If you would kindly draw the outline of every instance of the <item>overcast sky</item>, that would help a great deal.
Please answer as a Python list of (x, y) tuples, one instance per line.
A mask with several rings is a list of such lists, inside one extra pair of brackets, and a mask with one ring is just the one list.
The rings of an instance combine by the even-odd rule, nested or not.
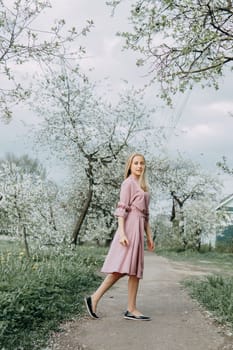
[[(228, 115), (233, 112), (232, 74), (228, 73), (220, 82), (220, 88), (217, 92), (211, 88), (203, 90), (197, 85), (191, 93), (187, 92), (183, 95), (178, 96), (173, 110), (163, 106), (163, 103), (155, 98), (157, 87), (155, 86), (147, 91), (147, 100), (159, 105), (155, 118), (155, 125), (173, 126), (167, 132), (167, 140), (163, 147), (166, 154), (173, 155), (177, 152), (200, 163), (207, 169), (212, 172), (216, 171), (215, 163), (224, 155), (229, 159), (229, 163), (233, 168), (233, 136), (233, 118)], [(135, 53), (122, 51), (123, 40), (115, 35), (118, 30), (122, 31), (128, 28), (127, 19), (127, 2), (117, 10), (114, 17), (110, 17), (111, 9), (105, 5), (105, 0), (66, 0), (52, 0), (52, 9), (48, 10), (37, 22), (37, 26), (44, 28), (52, 23), (54, 18), (64, 18), (69, 26), (84, 27), (86, 19), (93, 19), (95, 26), (84, 40), (82, 38), (82, 44), (86, 46), (87, 57), (81, 61), (81, 67), (87, 72), (92, 68), (94, 69), (88, 73), (94, 80), (103, 80), (106, 76), (108, 79), (108, 94), (114, 96), (123, 88), (124, 78), (137, 87), (143, 86), (145, 82), (144, 72), (135, 66)], [(8, 125), (0, 124), (0, 158), (7, 152), (13, 152), (19, 155), (25, 153), (33, 154), (29, 136), (29, 127), (25, 124), (32, 124), (37, 122), (35, 117), (26, 109), (21, 108), (16, 111), (14, 120)], [(54, 179), (59, 180), (64, 176), (59, 164), (54, 163), (49, 172)], [(233, 193), (233, 180), (228, 177), (224, 177), (224, 194)]]

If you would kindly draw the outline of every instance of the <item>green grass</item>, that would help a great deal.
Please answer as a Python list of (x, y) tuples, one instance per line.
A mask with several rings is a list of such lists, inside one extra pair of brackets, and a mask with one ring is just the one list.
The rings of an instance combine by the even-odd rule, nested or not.
[(13, 241), (7, 240), (2, 240), (0, 235), (0, 254), (6, 251), (8, 252), (13, 251), (20, 250), (20, 245), (17, 241), (11, 240)]
[(0, 343), (3, 349), (9, 350), (16, 349), (32, 350), (40, 349), (45, 345), (51, 331), (56, 330), (61, 322), (74, 316), (79, 316), (83, 310), (83, 296), (99, 284), (100, 278), (95, 272), (99, 267), (103, 260), (104, 250), (83, 247), (79, 247), (75, 250), (64, 248), (63, 250), (46, 252), (41, 251), (35, 252), (30, 259), (27, 259), (23, 251), (15, 250), (7, 250), (1, 246), (0, 257), (0, 273), (1, 277), (0, 288)]
[(208, 276), (203, 280), (186, 280), (183, 282), (186, 288), (188, 288), (189, 294), (199, 302), (203, 306), (208, 310), (209, 310), (219, 323), (227, 325), (233, 329), (233, 277), (212, 276)]
[(157, 249), (155, 254), (161, 255), (170, 259), (174, 261), (186, 262), (187, 263), (204, 267), (217, 268), (222, 270), (224, 274), (227, 273), (233, 273), (233, 254), (229, 253), (219, 252), (214, 250), (210, 251), (203, 251), (199, 252), (192, 250), (181, 251), (164, 249)]

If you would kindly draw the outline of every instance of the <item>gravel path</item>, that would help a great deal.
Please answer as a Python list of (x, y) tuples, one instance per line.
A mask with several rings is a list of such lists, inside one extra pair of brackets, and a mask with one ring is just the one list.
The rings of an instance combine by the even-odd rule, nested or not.
[(148, 322), (125, 320), (123, 316), (127, 301), (127, 277), (122, 279), (109, 291), (105, 295), (100, 302), (98, 310), (99, 320), (93, 320), (86, 316), (81, 319), (72, 321), (62, 325), (62, 332), (55, 334), (48, 350), (127, 350), (131, 349), (138, 350), (233, 350), (233, 335), (226, 335), (222, 329), (188, 296), (186, 291), (181, 288), (180, 281), (186, 277), (193, 275), (200, 275), (208, 273), (206, 269), (182, 263), (174, 263), (165, 258), (156, 255), (152, 253), (145, 253), (145, 273), (140, 285), (138, 296), (138, 307), (143, 313), (152, 317), (152, 321)]

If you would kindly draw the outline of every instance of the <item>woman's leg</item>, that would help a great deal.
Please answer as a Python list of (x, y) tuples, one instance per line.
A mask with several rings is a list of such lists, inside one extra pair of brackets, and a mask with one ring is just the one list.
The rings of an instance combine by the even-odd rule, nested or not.
[(110, 273), (112, 274), (108, 274), (97, 290), (93, 293), (91, 297), (92, 301), (92, 308), (95, 313), (96, 311), (97, 305), (102, 296), (106, 293), (108, 289), (122, 277), (124, 276), (124, 274), (116, 273)]
[(136, 301), (138, 289), (139, 283), (139, 279), (137, 276), (131, 275), (133, 276), (129, 276), (128, 283), (128, 311), (132, 313), (137, 316), (141, 315), (141, 313), (137, 310), (136, 305)]

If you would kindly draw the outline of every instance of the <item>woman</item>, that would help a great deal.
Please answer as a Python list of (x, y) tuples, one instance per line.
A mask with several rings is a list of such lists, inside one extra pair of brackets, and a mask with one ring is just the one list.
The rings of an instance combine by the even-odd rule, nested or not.
[(127, 310), (124, 315), (124, 319), (139, 320), (150, 320), (150, 317), (144, 315), (137, 309), (136, 304), (137, 293), (139, 284), (139, 280), (143, 277), (144, 259), (144, 232), (146, 232), (148, 250), (154, 251), (154, 243), (152, 239), (152, 235), (149, 223), (149, 214), (148, 210), (149, 204), (149, 197), (148, 188), (145, 178), (145, 171), (146, 169), (144, 156), (135, 152), (129, 158), (126, 164), (124, 180), (121, 186), (120, 199), (115, 214), (118, 219), (118, 228), (115, 235), (101, 271), (108, 274), (98, 289), (90, 296), (85, 298), (85, 302), (89, 315), (93, 318), (97, 319), (96, 311), (97, 305), (100, 299), (109, 288), (118, 280), (123, 276), (128, 275), (128, 305)]

